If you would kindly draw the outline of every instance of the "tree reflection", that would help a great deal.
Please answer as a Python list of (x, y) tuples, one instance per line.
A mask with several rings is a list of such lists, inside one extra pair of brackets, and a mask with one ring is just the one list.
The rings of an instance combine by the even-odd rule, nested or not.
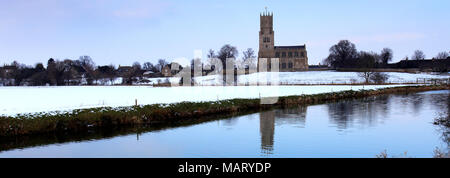
[(442, 133), (442, 137), (443, 141), (447, 144), (447, 155), (449, 154), (450, 150), (450, 95), (449, 95), (444, 99), (446, 100), (445, 105), (437, 105), (443, 107), (443, 106), (447, 107), (445, 109), (443, 108), (441, 109), (447, 111), (444, 113), (440, 113), (440, 116), (436, 118), (434, 124), (438, 125), (441, 127), (439, 128)]
[(353, 102), (351, 101), (340, 101), (342, 102), (332, 103), (327, 105), (328, 107), (328, 113), (333, 123), (336, 124), (339, 129), (344, 129), (348, 128), (348, 125), (351, 124), (354, 118), (353, 115), (354, 111)]
[(349, 128), (354, 127), (355, 122), (360, 126), (367, 127), (375, 126), (380, 118), (385, 118), (389, 111), (390, 100), (391, 96), (387, 95), (380, 95), (382, 96), (369, 97), (361, 99), (349, 100), (345, 100), (333, 103), (327, 104), (329, 117), (331, 120), (330, 122), (336, 125), (339, 130), (344, 130)]
[(420, 114), (421, 109), (424, 101), (423, 95), (417, 96), (417, 94), (414, 95), (410, 97), (408, 97), (412, 99), (413, 111), (416, 114)]
[(303, 127), (305, 127), (307, 106), (296, 106), (298, 107), (294, 107), (277, 110), (275, 112), (276, 118), (275, 123), (278, 125), (288, 124), (289, 125), (297, 125)]

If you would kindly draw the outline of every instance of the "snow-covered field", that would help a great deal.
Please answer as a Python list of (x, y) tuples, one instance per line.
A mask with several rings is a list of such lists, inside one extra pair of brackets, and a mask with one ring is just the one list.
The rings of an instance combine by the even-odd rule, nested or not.
[[(278, 84), (343, 84), (360, 83), (365, 81), (360, 77), (359, 77), (357, 72), (346, 72), (324, 71), (308, 71), (306, 72), (291, 72), (269, 73), (266, 72), (262, 73), (255, 73), (248, 75), (242, 75), (238, 77), (238, 84), (243, 85), (247, 84), (254, 85), (262, 81), (267, 81), (266, 78), (271, 78), (278, 77)], [(394, 83), (398, 84), (403, 83), (416, 83), (418, 78), (449, 78), (450, 75), (439, 75), (423, 73), (419, 73), (415, 74), (411, 73), (387, 72), (385, 73), (389, 75), (388, 83)], [(197, 85), (222, 85), (221, 75), (212, 75), (208, 76), (197, 77), (194, 79)], [(149, 84), (157, 84), (159, 79), (160, 82), (164, 82), (167, 78), (149, 78)], [(178, 77), (171, 77), (173, 78), (168, 78), (170, 82), (179, 82), (180, 78)]]
[(135, 104), (135, 99), (140, 104), (171, 103), (186, 101), (198, 102), (199, 101), (212, 101), (237, 98), (252, 98), (282, 96), (335, 92), (347, 90), (375, 89), (400, 86), (402, 85), (374, 86), (345, 86), (340, 86), (232, 86), (224, 87), (220, 86), (176, 87), (166, 87), (132, 86), (78, 86), (56, 87), (0, 87), (0, 115), (12, 115), (30, 113), (56, 111), (69, 111), (73, 109), (90, 108), (106, 106), (114, 107), (123, 106), (131, 106)]

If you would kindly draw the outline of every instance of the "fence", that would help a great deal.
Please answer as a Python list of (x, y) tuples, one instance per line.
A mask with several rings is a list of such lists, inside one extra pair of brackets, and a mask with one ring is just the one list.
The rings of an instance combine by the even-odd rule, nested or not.
[(416, 83), (425, 84), (443, 85), (448, 84), (446, 85), (450, 84), (450, 78), (444, 78), (446, 79), (440, 78), (417, 78), (417, 79)]

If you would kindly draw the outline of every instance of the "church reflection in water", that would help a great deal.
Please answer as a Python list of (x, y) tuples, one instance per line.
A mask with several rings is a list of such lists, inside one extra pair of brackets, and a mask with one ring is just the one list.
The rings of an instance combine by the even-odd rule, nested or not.
[(260, 126), (261, 146), (261, 150), (262, 154), (273, 154), (274, 145), (275, 125), (281, 125), (285, 124), (294, 125), (299, 125), (300, 127), (304, 127), (306, 119), (306, 113), (307, 107), (304, 106), (300, 106), (295, 108), (281, 109), (260, 112), (259, 117), (260, 115)]
[[(433, 108), (443, 113), (430, 113), (433, 114), (447, 114), (446, 117), (450, 117), (450, 95), (434, 94), (417, 94), (412, 94), (384, 95), (355, 99), (343, 100), (319, 105), (301, 106), (290, 108), (276, 109), (259, 113), (260, 124), (261, 150), (262, 155), (270, 155), (274, 153), (275, 135), (276, 126), (287, 125), (299, 128), (305, 128), (307, 110), (309, 110), (311, 119), (322, 119), (316, 117), (326, 117), (324, 119), (328, 120), (329, 127), (333, 127), (339, 132), (355, 128), (361, 129), (369, 127), (375, 127), (386, 122), (386, 118), (395, 119), (404, 117), (404, 113), (408, 111), (416, 115), (419, 115), (428, 110), (423, 107)], [(446, 143), (450, 143), (450, 128), (444, 128), (443, 138)], [(308, 127), (314, 127), (311, 123)], [(319, 114), (316, 112), (326, 112)]]

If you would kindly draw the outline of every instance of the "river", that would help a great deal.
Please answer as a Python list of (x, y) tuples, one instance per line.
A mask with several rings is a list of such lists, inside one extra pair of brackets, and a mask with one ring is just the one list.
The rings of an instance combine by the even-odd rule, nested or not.
[(184, 158), (195, 157), (207, 158), (236, 157), (254, 158), (263, 157), (287, 157), (291, 158), (318, 157), (332, 158), (337, 157), (357, 157), (372, 158), (386, 150), (389, 155), (395, 157), (410, 157), (417, 158), (433, 156), (433, 151), (438, 148), (448, 151), (449, 145), (443, 135), (443, 131), (437, 126), (433, 124), (433, 120), (441, 114), (446, 113), (450, 110), (450, 91), (432, 91), (410, 94), (400, 94), (385, 95), (306, 106), (300, 106), (289, 108), (281, 108), (198, 123), (187, 124), (180, 126), (151, 129), (114, 130), (107, 133), (70, 136), (19, 137), (9, 141), (2, 140), (0, 157), (178, 157)]

